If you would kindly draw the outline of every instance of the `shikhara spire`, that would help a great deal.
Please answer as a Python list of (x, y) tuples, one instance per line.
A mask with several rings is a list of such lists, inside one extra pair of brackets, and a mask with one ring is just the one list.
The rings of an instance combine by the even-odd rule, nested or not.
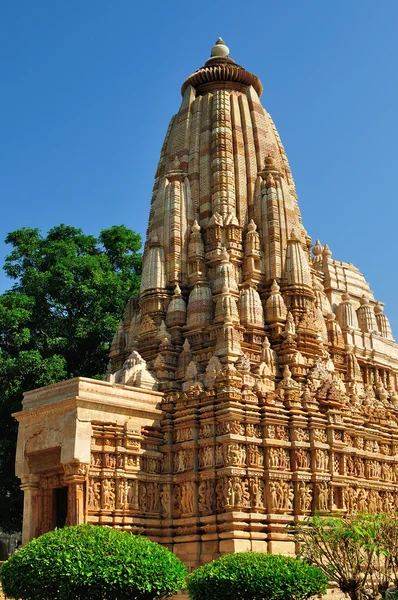
[[(110, 372), (121, 368), (131, 349), (137, 350), (147, 362), (149, 369), (156, 375), (154, 362), (159, 350), (157, 341), (161, 324), (165, 323), (170, 335), (167, 382), (159, 378), (159, 390), (181, 389), (183, 377), (176, 376), (178, 360), (185, 340), (189, 341), (199, 374), (205, 372), (207, 363), (214, 354), (224, 364), (234, 364), (242, 352), (250, 359), (250, 371), (255, 373), (260, 359), (263, 340), (269, 338), (282, 364), (288, 364), (293, 351), (283, 336), (288, 311), (297, 332), (292, 343), (306, 365), (302, 367), (303, 380), (316, 359), (328, 356), (344, 364), (344, 344), (372, 351), (375, 359), (387, 364), (397, 360), (397, 348), (393, 342), (390, 326), (380, 303), (376, 303), (364, 278), (351, 264), (334, 261), (328, 246), (316, 241), (311, 258), (312, 241), (303, 227), (293, 180), (284, 149), (271, 118), (259, 101), (262, 88), (260, 80), (229, 57), (229, 49), (219, 37), (206, 64), (188, 77), (182, 87), (183, 100), (179, 112), (173, 118), (168, 129), (156, 174), (145, 249), (140, 306), (132, 316), (133, 328), (129, 314), (123, 323), (124, 346), (119, 333), (112, 346)], [(364, 334), (373, 334), (369, 341)]]
[[(261, 81), (229, 57), (229, 49), (220, 37), (211, 50), (211, 57), (182, 84), (182, 104), (168, 127), (155, 177), (144, 256), (140, 298), (131, 298), (111, 346), (107, 382), (79, 381), (75, 405), (63, 403), (63, 411), (85, 409), (80, 419), (69, 413), (65, 432), (76, 419), (76, 443), (61, 452), (55, 468), (58, 483), (67, 482), (72, 500), (70, 522), (81, 519), (140, 531), (169, 546), (193, 567), (223, 553), (239, 550), (295, 552), (284, 525), (314, 511), (351, 514), (359, 510), (397, 512), (398, 506), (398, 352), (382, 302), (376, 302), (365, 278), (352, 264), (335, 260), (327, 244), (313, 243), (302, 224), (294, 183), (282, 143), (269, 114), (260, 103)], [(32, 393), (24, 401), (29, 413), (21, 412), (18, 473), (24, 482), (34, 475), (43, 480), (43, 517), (37, 517), (40, 532), (51, 527), (50, 476), (36, 467), (38, 455), (60, 438), (58, 420), (47, 437), (42, 432), (41, 412), (67, 396), (64, 388)], [(35, 427), (24, 428), (25, 419), (35, 420)], [(26, 500), (26, 510), (37, 505)]]

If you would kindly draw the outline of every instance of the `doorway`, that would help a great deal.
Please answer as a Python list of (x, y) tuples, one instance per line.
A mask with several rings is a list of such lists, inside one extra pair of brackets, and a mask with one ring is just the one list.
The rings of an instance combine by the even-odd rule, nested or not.
[(60, 488), (54, 488), (53, 493), (54, 505), (55, 527), (60, 528), (64, 527), (66, 523), (67, 518), (68, 506), (68, 487), (62, 487)]

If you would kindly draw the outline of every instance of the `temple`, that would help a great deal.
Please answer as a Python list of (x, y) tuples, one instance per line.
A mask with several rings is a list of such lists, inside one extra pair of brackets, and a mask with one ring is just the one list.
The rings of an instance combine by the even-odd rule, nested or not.
[(109, 525), (143, 534), (167, 546), (193, 568), (225, 553), (247, 550), (293, 554), (296, 549), (285, 526), (314, 512), (352, 514), (360, 510), (394, 512), (398, 511), (398, 349), (381, 302), (376, 301), (366, 279), (351, 263), (335, 260), (327, 244), (313, 243), (302, 223), (294, 183), (284, 148), (271, 118), (261, 104), (262, 84), (258, 78), (231, 59), (225, 43), (219, 38), (205, 64), (182, 83), (182, 102), (167, 131), (155, 177), (145, 248), (140, 298), (131, 298), (111, 346), (109, 368), (103, 381), (78, 378), (24, 394), (23, 410), (14, 416), (20, 421), (16, 467), (25, 494), (23, 541), (61, 525), (87, 522)]

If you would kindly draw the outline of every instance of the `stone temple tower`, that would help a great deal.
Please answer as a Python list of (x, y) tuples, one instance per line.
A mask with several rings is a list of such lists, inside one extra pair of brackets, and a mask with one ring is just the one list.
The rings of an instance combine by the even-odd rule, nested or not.
[(24, 540), (58, 525), (82, 522), (100, 523), (139, 532), (167, 545), (192, 567), (225, 553), (246, 550), (293, 553), (295, 549), (285, 526), (313, 512), (351, 514), (361, 510), (390, 512), (398, 510), (398, 351), (382, 303), (376, 301), (363, 275), (350, 263), (334, 260), (328, 245), (313, 244), (302, 223), (294, 183), (282, 143), (271, 118), (259, 101), (263, 88), (258, 78), (231, 59), (226, 44), (219, 38), (206, 63), (183, 82), (181, 107), (169, 125), (155, 178), (146, 243), (140, 298), (131, 298), (112, 344), (106, 382), (80, 378), (25, 394), (24, 410), (16, 415), (20, 423), (17, 468), (25, 494)]

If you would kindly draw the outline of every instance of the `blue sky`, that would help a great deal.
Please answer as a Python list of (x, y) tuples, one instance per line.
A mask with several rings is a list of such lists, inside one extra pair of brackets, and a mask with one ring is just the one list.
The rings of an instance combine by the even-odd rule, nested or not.
[[(285, 0), (278, 2), (247, 0), (184, 2), (109, 0), (0, 0), (0, 55), (1, 77), (0, 111), (0, 263), (8, 250), (2, 242), (8, 232), (23, 226), (38, 227), (44, 231), (62, 222), (80, 227), (86, 232), (96, 234), (102, 229), (120, 222), (145, 235), (152, 186), (159, 153), (170, 117), (179, 109), (181, 82), (205, 61), (216, 38), (221, 35), (231, 49), (231, 57), (261, 78), (264, 88), (262, 102), (273, 117), (287, 152), (298, 192), (304, 225), (311, 236), (329, 244), (335, 259), (352, 262), (365, 274), (377, 299), (383, 301), (398, 339), (398, 279), (396, 275), (398, 202), (398, 113), (397, 109), (398, 7), (397, 0)], [(2, 274), (0, 291), (11, 284)]]

